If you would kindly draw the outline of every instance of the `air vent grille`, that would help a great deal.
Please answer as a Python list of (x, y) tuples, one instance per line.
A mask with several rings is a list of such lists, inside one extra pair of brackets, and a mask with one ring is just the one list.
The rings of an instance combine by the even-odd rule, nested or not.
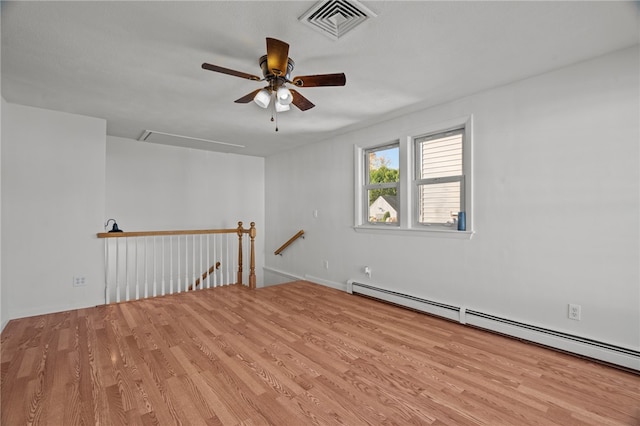
[(336, 40), (348, 32), (368, 19), (378, 16), (362, 4), (355, 0), (329, 0), (319, 2), (298, 19), (308, 26)]

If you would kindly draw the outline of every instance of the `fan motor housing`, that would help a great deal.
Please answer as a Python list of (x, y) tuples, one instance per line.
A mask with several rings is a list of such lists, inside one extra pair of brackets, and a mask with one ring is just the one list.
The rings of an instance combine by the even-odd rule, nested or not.
[[(263, 74), (264, 78), (268, 81), (276, 77), (276, 76), (269, 71), (267, 63), (267, 55), (263, 55), (259, 60), (259, 64)], [(291, 73), (295, 66), (295, 62), (289, 57), (287, 60), (287, 72), (283, 78), (290, 81)]]

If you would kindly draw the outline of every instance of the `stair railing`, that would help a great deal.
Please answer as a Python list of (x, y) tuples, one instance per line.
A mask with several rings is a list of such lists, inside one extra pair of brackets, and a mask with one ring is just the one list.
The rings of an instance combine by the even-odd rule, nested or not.
[(300, 230), (292, 237), (279, 248), (274, 252), (274, 255), (281, 255), (281, 253), (295, 241), (300, 237), (304, 238), (304, 230)]
[[(250, 289), (256, 288), (255, 264), (255, 240), (256, 232), (255, 223), (251, 222), (249, 230), (244, 228), (242, 222), (238, 222), (238, 228), (222, 229), (122, 232), (106, 232), (97, 234), (98, 238), (104, 239), (105, 270), (105, 303), (133, 300), (234, 284), (243, 286), (246, 278)], [(243, 252), (248, 250), (249, 264), (248, 273), (243, 270)]]

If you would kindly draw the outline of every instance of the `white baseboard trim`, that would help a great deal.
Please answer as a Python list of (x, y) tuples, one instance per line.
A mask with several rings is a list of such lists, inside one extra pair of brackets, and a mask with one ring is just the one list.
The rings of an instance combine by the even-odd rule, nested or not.
[(294, 281), (302, 280), (306, 279), (302, 276), (299, 276), (279, 269), (266, 266), (262, 267), (263, 271), (264, 271), (272, 273)]
[(311, 275), (305, 274), (304, 279), (308, 281), (322, 285), (328, 287), (347, 292), (347, 283), (341, 283), (324, 279), (317, 277)]
[(347, 291), (347, 286), (345, 283), (341, 283), (324, 279), (307, 274), (301, 276), (288, 272), (275, 268), (264, 266), (263, 271), (269, 272), (288, 279), (292, 281), (308, 281), (325, 286), (333, 288), (339, 290), (343, 291)]
[(62, 306), (55, 306), (39, 307), (30, 309), (26, 309), (11, 313), (9, 318), (5, 320), (2, 326), (2, 330), (12, 320), (33, 317), (43, 315), (55, 314), (70, 311), (81, 309), (88, 309), (104, 305), (104, 300), (100, 300), (99, 302), (89, 305), (85, 302), (78, 302)]

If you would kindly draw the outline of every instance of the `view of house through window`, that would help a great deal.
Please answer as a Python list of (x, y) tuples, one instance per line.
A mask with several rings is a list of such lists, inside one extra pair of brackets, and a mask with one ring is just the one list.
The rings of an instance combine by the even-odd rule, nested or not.
[(399, 143), (393, 144), (364, 151), (367, 162), (366, 171), (367, 175), (365, 187), (368, 210), (368, 223), (388, 223), (397, 224), (398, 220), (398, 204), (399, 166), (398, 160), (399, 156)]
[(417, 200), (418, 220), (419, 224), (456, 224), (458, 211), (464, 211), (464, 183), (463, 160), (463, 146), (464, 128), (415, 139), (416, 157), (416, 182), (418, 193)]

